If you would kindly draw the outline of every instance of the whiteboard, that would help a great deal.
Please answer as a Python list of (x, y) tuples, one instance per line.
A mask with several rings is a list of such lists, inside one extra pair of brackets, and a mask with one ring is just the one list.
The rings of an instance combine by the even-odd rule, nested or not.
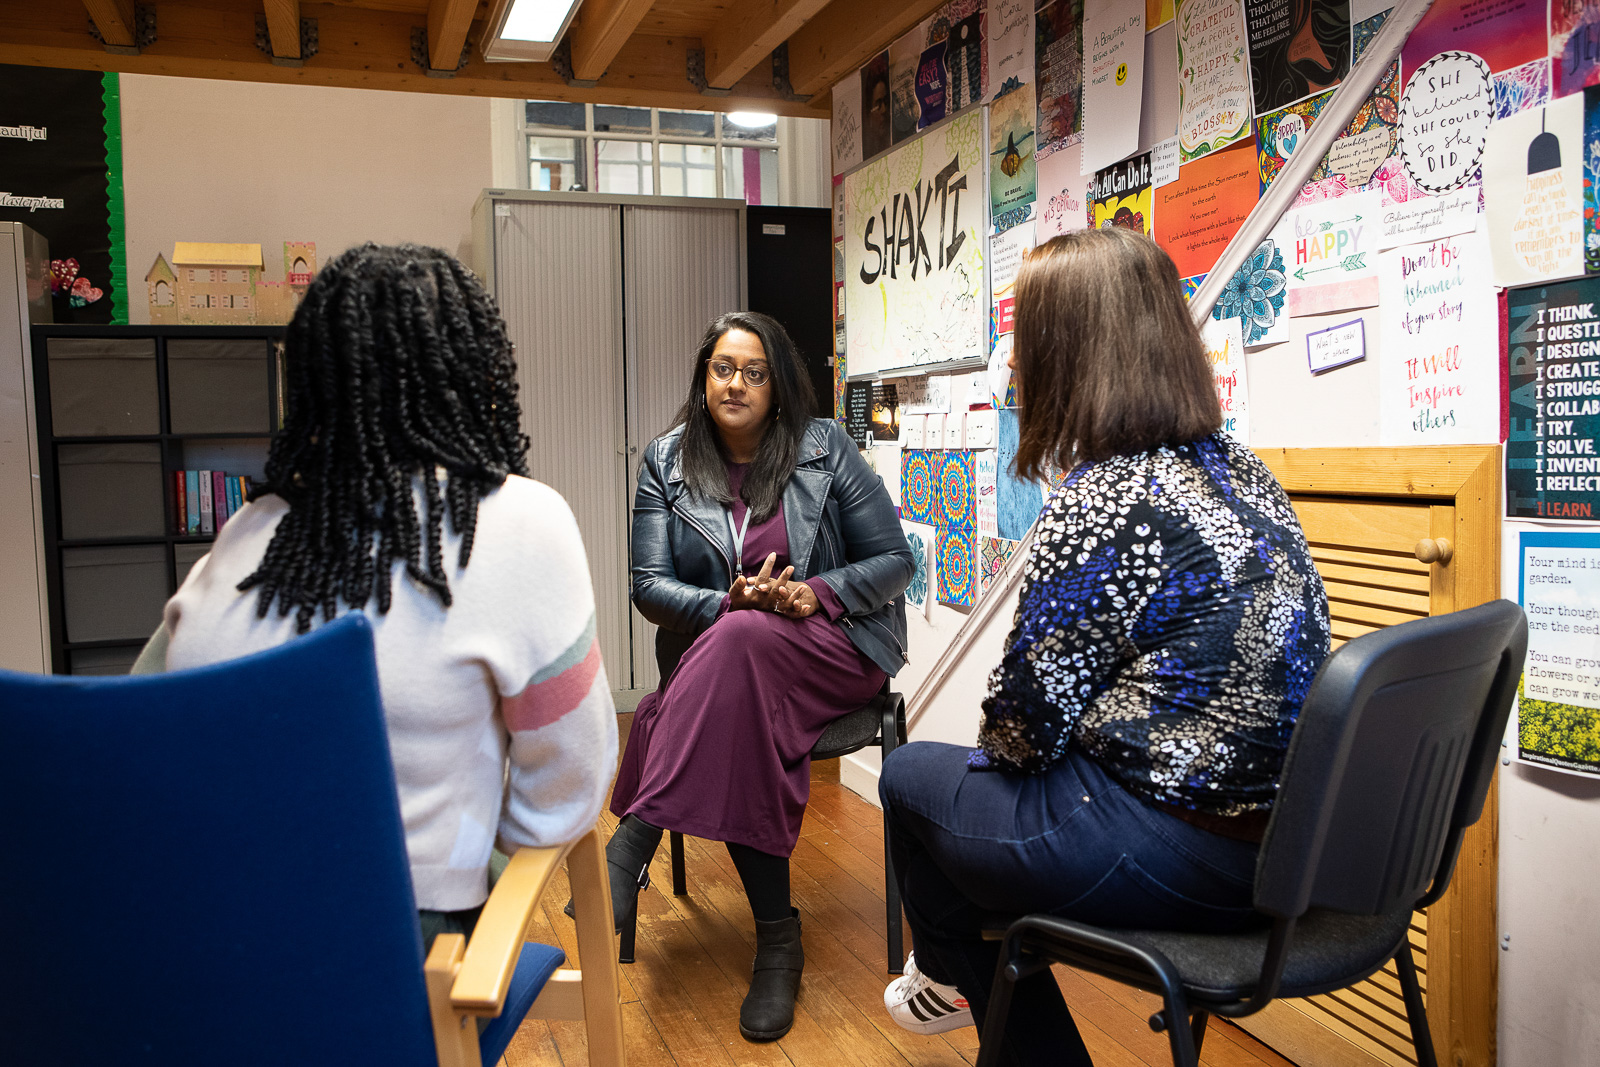
[(975, 108), (925, 132), (845, 177), (845, 311), (847, 338), (846, 367), (850, 376), (988, 357), (989, 293), (985, 271), (988, 203), (986, 108)]

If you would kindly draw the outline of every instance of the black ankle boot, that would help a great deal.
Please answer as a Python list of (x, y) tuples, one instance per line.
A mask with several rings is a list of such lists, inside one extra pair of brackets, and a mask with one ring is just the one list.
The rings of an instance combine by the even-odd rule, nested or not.
[(741, 1006), (739, 1031), (748, 1040), (761, 1042), (777, 1040), (785, 1035), (793, 1025), (794, 1005), (804, 965), (800, 920), (796, 909), (791, 908), (791, 917), (774, 922), (756, 921), (757, 947), (750, 989)]
[[(615, 928), (618, 933), (636, 921), (638, 892), (649, 885), (648, 867), (659, 844), (663, 831), (629, 814), (622, 819), (605, 849)], [(570, 918), (573, 914), (573, 905), (570, 898), (562, 911)]]

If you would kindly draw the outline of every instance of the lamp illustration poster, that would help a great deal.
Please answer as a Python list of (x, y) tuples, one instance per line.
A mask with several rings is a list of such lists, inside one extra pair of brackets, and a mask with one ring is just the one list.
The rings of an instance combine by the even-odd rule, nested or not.
[(1583, 207), (1583, 94), (1558, 99), (1543, 107), (1525, 111), (1494, 123), (1489, 131), (1483, 165), (1486, 216), (1493, 263), (1494, 285), (1509, 286), (1579, 275), (1584, 272)]

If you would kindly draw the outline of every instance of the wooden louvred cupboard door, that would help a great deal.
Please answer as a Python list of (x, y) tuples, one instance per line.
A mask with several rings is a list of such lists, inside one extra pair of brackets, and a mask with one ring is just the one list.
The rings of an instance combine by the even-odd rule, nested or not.
[[(1260, 454), (1288, 490), (1328, 593), (1333, 646), (1386, 626), (1481, 603), (1498, 595), (1498, 448), (1476, 447), (1404, 449), (1263, 450)], [(1486, 1067), (1493, 1063), (1496, 975), (1494, 892), (1496, 807), (1492, 792), (1483, 817), (1468, 835), (1450, 892), (1427, 913), (1415, 915), (1410, 933), (1439, 1063)], [(1397, 975), (1391, 965), (1362, 983), (1330, 995), (1274, 1002), (1263, 1012), (1236, 1022), (1301, 1067), (1397, 1067), (1416, 1063)]]

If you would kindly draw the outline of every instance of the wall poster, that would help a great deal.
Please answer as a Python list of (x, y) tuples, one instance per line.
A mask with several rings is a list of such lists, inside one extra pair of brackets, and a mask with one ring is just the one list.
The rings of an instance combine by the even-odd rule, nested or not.
[(1495, 110), (1494, 95), (1488, 64), (1475, 54), (1451, 51), (1434, 56), (1409, 76), (1401, 104), (1399, 143), (1408, 174), (1424, 191), (1436, 194), (1460, 188), (1476, 175)]
[(130, 304), (124, 245), (120, 98), (118, 74), (22, 66), (0, 65), (0, 221), (24, 223), (41, 234), (49, 246), (54, 322), (76, 324), (127, 323)]
[(1082, 136), (1083, 30), (1083, 0), (1055, 0), (1037, 11), (1035, 18), (1035, 51), (1038, 118), (1037, 123), (1039, 152), (1042, 159), (1062, 147), (1078, 143)]
[(1180, 103), (1179, 134), (1181, 162), (1187, 163), (1248, 135), (1252, 103), (1246, 36), (1241, 5), (1233, 0), (1178, 0), (1175, 11)]
[(1250, 412), (1241, 326), (1238, 317), (1219, 320), (1207, 319), (1201, 328), (1201, 337), (1213, 376), (1223, 417), (1222, 432), (1245, 445), (1250, 444)]
[(1112, 0), (1084, 0), (1084, 130), (1082, 170), (1089, 174), (1138, 151), (1142, 100), (1144, 48), (1143, 10)]
[(1030, 84), (1022, 86), (998, 100), (991, 106), (989, 136), (989, 183), (992, 213), (996, 215), (1034, 201), (1037, 194), (1037, 171), (1035, 159), (1035, 88)]
[(1058, 151), (1038, 160), (1037, 238), (1040, 243), (1064, 233), (1088, 228), (1087, 190), (1092, 180), (1080, 174), (1081, 144)]
[(1208, 272), (1257, 202), (1256, 157), (1252, 145), (1243, 142), (1182, 167), (1175, 181), (1154, 190), (1154, 237), (1173, 259), (1180, 276), (1191, 276)]
[(987, 152), (982, 109), (976, 109), (898, 147), (846, 177), (846, 322), (852, 375), (988, 355), (989, 300), (984, 265), (987, 200)]
[(1584, 273), (1583, 222), (1583, 94), (1578, 94), (1495, 122), (1490, 128), (1483, 167), (1484, 197), (1496, 285), (1511, 286)]
[(1394, 249), (1379, 255), (1379, 319), (1382, 342), (1379, 357), (1380, 443), (1387, 445), (1498, 443), (1499, 435), (1498, 303), (1489, 275), (1488, 252), (1482, 231)]
[(1584, 279), (1507, 291), (1507, 369), (1510, 404), (1509, 433), (1506, 446), (1507, 516), (1515, 518), (1564, 518), (1594, 520), (1600, 515), (1600, 356), (1600, 278)]
[(1256, 114), (1271, 112), (1308, 95), (1335, 87), (1349, 71), (1351, 56), (1351, 17), (1349, 0), (1244, 0), (1250, 51), (1251, 76)]
[(1119, 226), (1147, 235), (1151, 235), (1153, 218), (1152, 155), (1147, 152), (1097, 172), (1089, 191), (1089, 205), (1092, 229)]
[(1522, 531), (1519, 546), (1519, 600), (1528, 617), (1528, 648), (1516, 709), (1517, 758), (1523, 762), (1585, 776), (1600, 776), (1600, 533)]

